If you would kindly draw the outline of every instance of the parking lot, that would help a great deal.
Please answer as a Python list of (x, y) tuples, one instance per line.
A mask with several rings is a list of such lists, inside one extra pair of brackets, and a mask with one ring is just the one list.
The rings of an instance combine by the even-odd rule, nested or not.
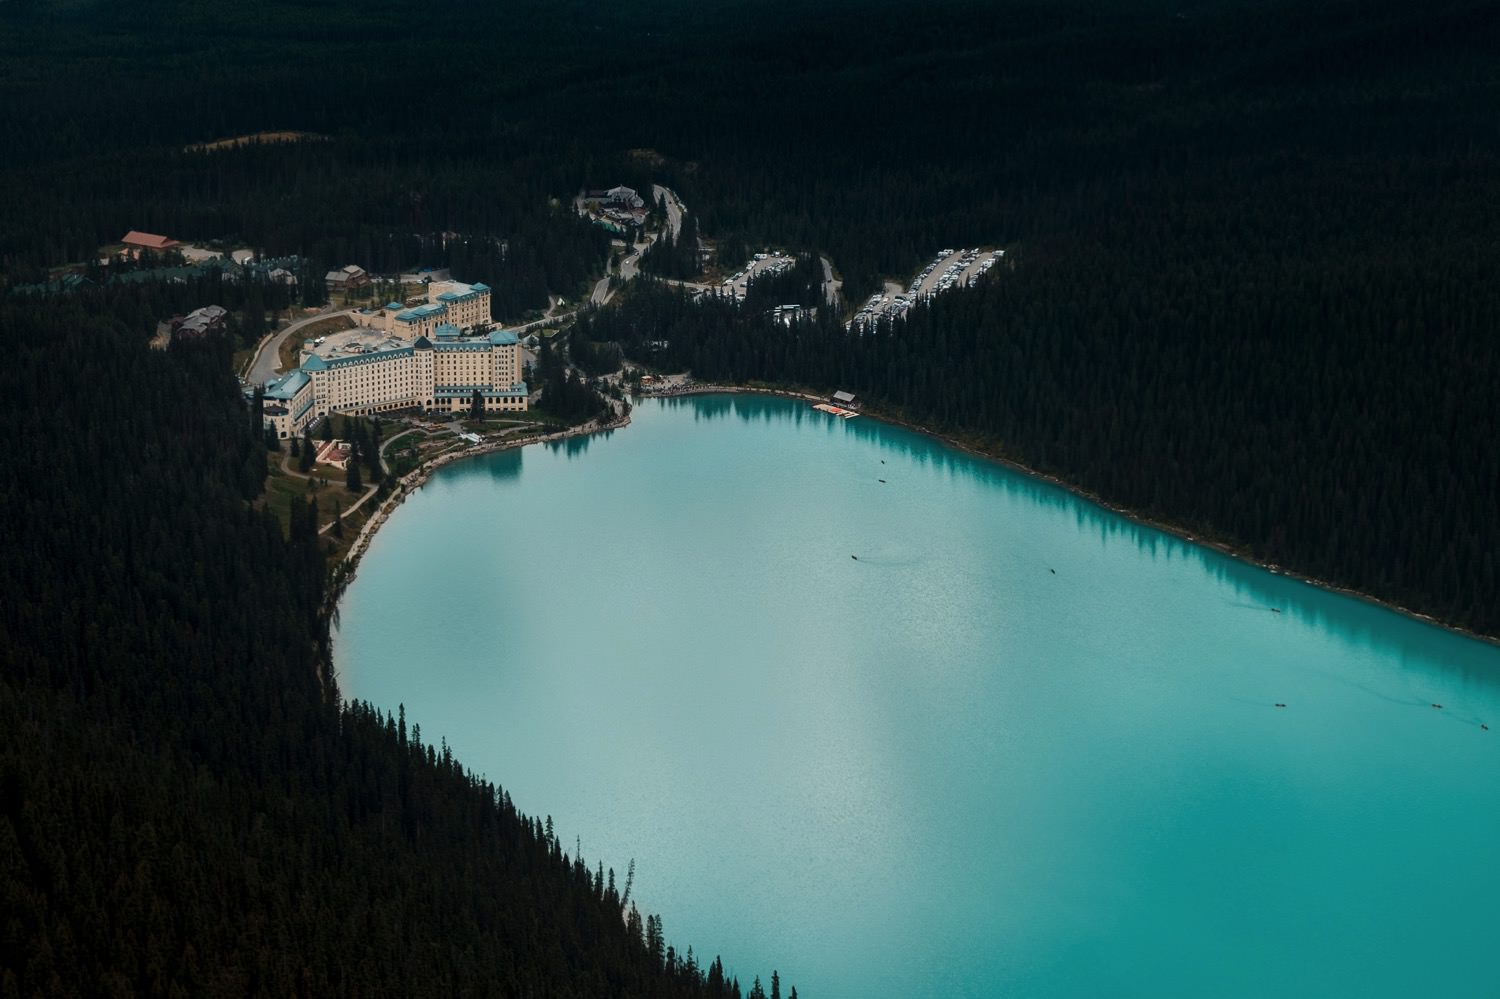
[(756, 253), (752, 260), (738, 272), (723, 280), (721, 288), (739, 298), (744, 298), (749, 281), (753, 278), (781, 273), (791, 268), (796, 263), (795, 258), (784, 254), (772, 252)]
[(966, 285), (985, 273), (1003, 256), (1004, 250), (986, 251), (977, 248), (965, 250), (944, 250), (914, 279), (907, 293), (922, 298), (945, 291), (952, 287)]
[(888, 282), (883, 291), (872, 294), (846, 326), (851, 327), (872, 324), (882, 318), (898, 318), (903, 316), (918, 302), (953, 288), (970, 284), (989, 271), (1004, 254), (1004, 250), (960, 249), (947, 248), (943, 250), (912, 279), (904, 292), (899, 285)]

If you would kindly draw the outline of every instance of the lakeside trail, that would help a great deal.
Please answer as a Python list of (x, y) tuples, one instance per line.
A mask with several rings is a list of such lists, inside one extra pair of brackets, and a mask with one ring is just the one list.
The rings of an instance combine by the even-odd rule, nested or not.
[[(1334, 593), (1349, 596), (1460, 635), (1494, 645), (1500, 645), (1500, 636), (1491, 636), (1447, 623), (1433, 616), (1363, 592), (1293, 572), (1275, 563), (1263, 561), (1231, 543), (1190, 532), (1184, 528), (1108, 502), (1093, 492), (1054, 475), (1041, 472), (999, 454), (889, 414), (865, 410), (862, 415), (921, 434), (974, 457), (996, 463), (1034, 479), (1051, 484), (1083, 500), (1126, 519), (1284, 577)], [(339, 567), (329, 602), (332, 610), (354, 575), (359, 561), (379, 528), (407, 495), (419, 488), (436, 470), (450, 463), (502, 450), (628, 427), (632, 419), (628, 413), (604, 424), (593, 422), (551, 434), (491, 442), (457, 452), (446, 453), (407, 474), (367, 521)], [(734, 385), (689, 383), (641, 393), (642, 398), (662, 398), (710, 394), (748, 394), (767, 395), (813, 403), (825, 401), (824, 396), (797, 390)]]

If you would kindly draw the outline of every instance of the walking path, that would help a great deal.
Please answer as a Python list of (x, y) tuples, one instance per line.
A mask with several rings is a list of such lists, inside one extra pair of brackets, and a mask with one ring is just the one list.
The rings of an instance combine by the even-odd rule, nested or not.
[(355, 511), (374, 495), (378, 489), (378, 484), (372, 484), (358, 500), (346, 509), (342, 510), (338, 517), (319, 529), (319, 535), (324, 534), (331, 530), (337, 522)]
[[(336, 518), (320, 528), (318, 534), (325, 534), (332, 529), (336, 521), (341, 520), (364, 504), (378, 489), (378, 483), (372, 483), (356, 501), (347, 508), (342, 510)], [(286, 475), (306, 480), (313, 479), (312, 475), (300, 471), (292, 467), (290, 453), (283, 453), (280, 465), (282, 470)], [(386, 468), (382, 457), (382, 469)]]

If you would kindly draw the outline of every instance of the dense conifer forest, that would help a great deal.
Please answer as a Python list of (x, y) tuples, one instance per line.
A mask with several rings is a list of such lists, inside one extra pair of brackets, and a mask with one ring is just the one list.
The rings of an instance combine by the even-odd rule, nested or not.
[(92, 294), (46, 305), (32, 302), (0, 308), (8, 363), (1, 369), (9, 473), (0, 484), (0, 659), (0, 995), (642, 995), (725, 996), (741, 994), (732, 973), (667, 943), (661, 917), (635, 912), (626, 876), (558, 841), (550, 822), (523, 814), (499, 785), (470, 772), (402, 713), (339, 700), (327, 660), (326, 571), (311, 512), (294, 517), (288, 539), (273, 514), (253, 503), (265, 474), (264, 451), (229, 371), (226, 339), (178, 340), (168, 352), (146, 349), (151, 327), (130, 319), (135, 296)]
[[(0, 479), (0, 955), (0, 995), (277, 994), (733, 995), (741, 989), (721, 964), (675, 951), (659, 917), (631, 917), (606, 863), (580, 858), (492, 781), (475, 776), (394, 707), (343, 703), (327, 670), (327, 578), (309, 510), (284, 533), (260, 504), (265, 445), (233, 382), (225, 339), (145, 348), (157, 320), (214, 301), (237, 311), (234, 335), (249, 341), (293, 300), (268, 283), (101, 279), (77, 294), (18, 294), (136, 229), (302, 257), (308, 277), (350, 262), (384, 274), (423, 264), (491, 284), (502, 320), (578, 294), (603, 270), (609, 239), (567, 207), (582, 187), (670, 185), (729, 269), (766, 244), (804, 254), (796, 269), (753, 287), (745, 305), (686, 297), (649, 279), (575, 328), (572, 362), (595, 375), (624, 355), (714, 377), (850, 388), (891, 414), (953, 432), (1138, 510), (1239, 544), (1258, 556), (1494, 634), (1497, 610), (1500, 176), (1500, 7), (1475, 0), (1396, 2), (982, 0), (620, 4), (462, 1), (431, 9), (383, 1), (217, 5), (176, 1), (10, 0), (0, 5), (0, 341), (7, 475)], [(820, 253), (834, 261), (854, 302), (889, 277), (903, 281), (941, 246), (1006, 246), (985, 282), (858, 335), (831, 308), (788, 328), (764, 314), (776, 303), (819, 304)], [(597, 412), (597, 399), (551, 356), (540, 374), (559, 414)], [(648, 272), (693, 275), (691, 234), (651, 253)], [(200, 144), (266, 130), (307, 132), (302, 142), (205, 149)]]

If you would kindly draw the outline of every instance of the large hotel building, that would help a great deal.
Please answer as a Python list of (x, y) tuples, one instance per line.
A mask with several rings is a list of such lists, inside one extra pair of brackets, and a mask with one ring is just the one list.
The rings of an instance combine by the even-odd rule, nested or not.
[(333, 412), (362, 415), (412, 408), (441, 412), (466, 412), (477, 390), (487, 412), (526, 410), (529, 390), (522, 380), (521, 353), (516, 334), (500, 330), (471, 336), (470, 331), (490, 322), (490, 289), (485, 285), (447, 281), (430, 284), (427, 303), (410, 308), (394, 302), (363, 319), (369, 335), (388, 334), (375, 346), (337, 337), (343, 342), (320, 351), (316, 346), (304, 356), (299, 367), (267, 385), (264, 396), (264, 421), (282, 438), (292, 437), (323, 416)]

